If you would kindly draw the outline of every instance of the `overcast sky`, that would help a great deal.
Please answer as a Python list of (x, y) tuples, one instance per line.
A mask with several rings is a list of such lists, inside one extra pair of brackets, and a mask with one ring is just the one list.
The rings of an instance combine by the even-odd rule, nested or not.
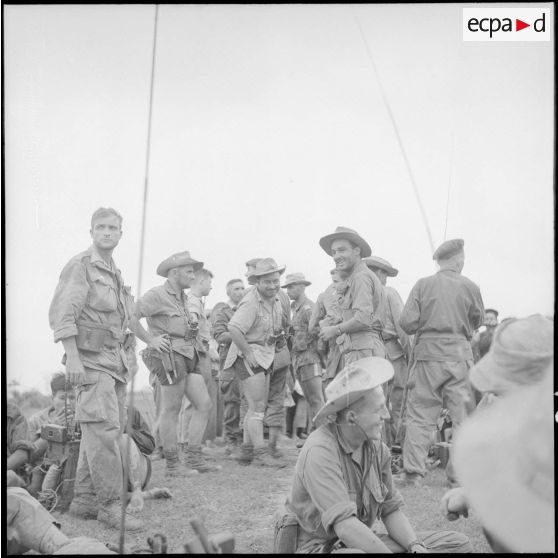
[[(502, 317), (554, 312), (553, 168), (554, 128), (554, 42), (463, 42), (461, 9), (468, 4), (402, 5), (161, 5), (159, 14), (144, 266), (142, 292), (163, 282), (154, 272), (158, 263), (172, 253), (187, 250), (216, 274), (208, 308), (224, 298), (227, 279), (244, 275), (244, 262), (253, 257), (273, 257), (290, 272), (302, 271), (313, 283), (306, 291), (313, 300), (328, 284), (333, 261), (319, 248), (318, 239), (341, 225), (355, 229), (371, 244), (373, 253), (390, 261), (401, 273), (390, 282), (405, 299), (416, 280), (435, 271), (431, 248), (397, 139), (365, 43), (369, 46), (411, 165), (436, 247), (445, 238), (465, 238), (465, 275), (479, 284), (486, 306), (498, 308)], [(6, 321), (7, 379), (46, 390), (50, 373), (61, 368), (62, 346), (54, 343), (47, 312), (62, 267), (74, 255), (90, 246), (90, 215), (98, 206), (112, 206), (122, 213), (124, 234), (113, 256), (126, 281), (137, 295), (141, 216), (146, 154), (149, 91), (155, 6), (144, 5), (30, 5), (4, 7)], [(147, 385), (147, 371), (142, 367), (137, 385)]]

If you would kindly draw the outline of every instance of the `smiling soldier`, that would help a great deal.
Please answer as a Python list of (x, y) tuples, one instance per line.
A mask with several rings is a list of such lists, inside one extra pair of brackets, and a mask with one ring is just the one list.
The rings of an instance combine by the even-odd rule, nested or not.
[(339, 324), (322, 327), (320, 331), (320, 338), (325, 342), (335, 339), (341, 350), (344, 366), (358, 359), (371, 356), (385, 357), (385, 349), (380, 336), (384, 326), (386, 307), (386, 299), (383, 287), (379, 279), (365, 264), (361, 258), (371, 256), (371, 249), (367, 242), (354, 230), (344, 227), (337, 227), (334, 233), (322, 237), (319, 242), (326, 253), (333, 257), (337, 269), (346, 276), (347, 289), (339, 300), (343, 321)]

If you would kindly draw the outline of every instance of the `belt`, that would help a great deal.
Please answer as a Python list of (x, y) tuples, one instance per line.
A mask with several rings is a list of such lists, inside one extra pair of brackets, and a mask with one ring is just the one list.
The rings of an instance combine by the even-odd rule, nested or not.
[(456, 339), (469, 340), (467, 337), (461, 334), (447, 333), (428, 333), (424, 334), (419, 334), (417, 337), (417, 341), (420, 339)]

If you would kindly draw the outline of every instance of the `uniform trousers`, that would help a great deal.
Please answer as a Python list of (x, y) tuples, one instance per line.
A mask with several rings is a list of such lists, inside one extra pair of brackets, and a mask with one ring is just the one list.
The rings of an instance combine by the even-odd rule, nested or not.
[(86, 381), (76, 388), (76, 420), (80, 422), (82, 434), (74, 488), (74, 496), (90, 500), (96, 497), (101, 508), (106, 506), (120, 498), (122, 489), (122, 462), (120, 448), (121, 428), (124, 418), (124, 407), (126, 391), (126, 383), (117, 380), (107, 373), (85, 368)]
[(232, 368), (220, 371), (220, 388), (223, 395), (223, 437), (226, 442), (234, 445), (242, 443), (242, 431), (240, 427), (241, 382)]
[[(468, 377), (468, 372), (473, 361), (440, 362), (436, 361), (417, 361), (414, 365), (414, 387), (409, 391), (407, 407), (407, 424), (403, 452), (404, 470), (409, 473), (417, 473), (423, 476), (427, 473), (425, 462), (431, 441), (431, 434), (435, 430), (437, 420), (443, 403), (450, 412), (454, 434), (467, 415), (471, 404), (471, 390)], [(446, 468), (446, 474), (450, 480), (454, 480), (450, 451), (450, 459)]]

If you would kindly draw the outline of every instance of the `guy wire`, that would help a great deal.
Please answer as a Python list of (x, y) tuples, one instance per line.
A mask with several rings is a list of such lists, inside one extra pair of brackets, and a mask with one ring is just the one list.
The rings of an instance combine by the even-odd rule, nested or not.
[(373, 58), (371, 50), (365, 36), (356, 11), (353, 6), (350, 7), (355, 19), (363, 42), (374, 72), (380, 91), (384, 103), (388, 114), (392, 123), (399, 146), (406, 166), (421, 214), (430, 246), (433, 253), (435, 249), (429, 224), (415, 180), (397, 125), (389, 103), (380, 79), (378, 71)]
[[(145, 234), (146, 214), (150, 160), (151, 131), (153, 100), (156, 59), (156, 52), (159, 4), (155, 4), (155, 10), (151, 70), (149, 104), (147, 136), (146, 157), (142, 214), (139, 262), (137, 289), (137, 297), (141, 295)], [(127, 429), (126, 450), (125, 454), (123, 472), (123, 480), (121, 498), (121, 514), (120, 523), (119, 554), (124, 554), (125, 534), (125, 524), (127, 501), (131, 439), (134, 413), (134, 388), (135, 372), (130, 379), (130, 392), (128, 410), (126, 419)]]

